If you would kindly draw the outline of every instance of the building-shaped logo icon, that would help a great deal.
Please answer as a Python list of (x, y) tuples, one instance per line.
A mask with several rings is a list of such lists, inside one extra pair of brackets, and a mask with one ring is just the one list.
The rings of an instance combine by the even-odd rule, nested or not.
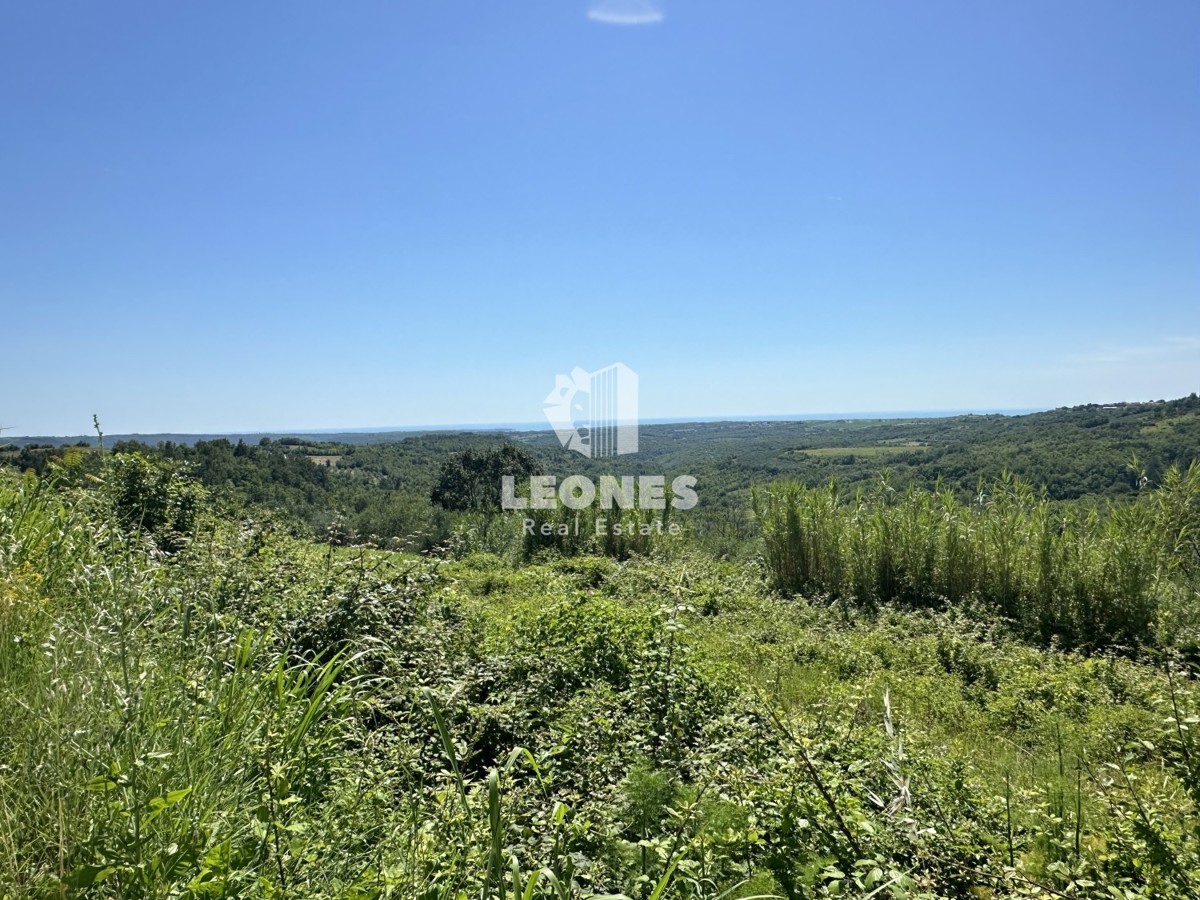
[(635, 453), (638, 449), (638, 380), (637, 374), (620, 362), (591, 373), (576, 367), (569, 376), (557, 375), (555, 389), (546, 398), (545, 414), (564, 447), (591, 458)]

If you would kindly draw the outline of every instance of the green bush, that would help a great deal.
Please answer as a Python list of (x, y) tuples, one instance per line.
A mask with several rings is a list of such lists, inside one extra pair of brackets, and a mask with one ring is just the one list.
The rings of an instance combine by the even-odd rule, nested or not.
[(111, 456), (103, 470), (101, 497), (111, 505), (117, 520), (127, 529), (139, 530), (147, 535), (164, 551), (170, 553), (179, 551), (191, 536), (207, 492), (201, 485), (189, 477), (187, 466), (167, 459), (153, 458), (135, 453), (122, 453)]

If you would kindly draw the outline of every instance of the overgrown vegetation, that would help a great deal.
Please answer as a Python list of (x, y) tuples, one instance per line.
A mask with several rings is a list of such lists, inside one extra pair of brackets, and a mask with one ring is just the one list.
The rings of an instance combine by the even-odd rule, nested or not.
[[(1153, 645), (1159, 624), (1177, 626), (1195, 601), (1197, 564), (1200, 560), (1200, 465), (1194, 463), (1185, 471), (1169, 469), (1161, 485), (1137, 501), (1099, 507), (1055, 504), (1025, 481), (1006, 475), (991, 485), (981, 484), (972, 503), (962, 503), (948, 490), (895, 492), (885, 472), (876, 489), (845, 498), (834, 481), (820, 490), (789, 482), (755, 493), (755, 509), (763, 524), (766, 568), (775, 586), (785, 593), (823, 594), (870, 603), (895, 600), (911, 605), (959, 604), (979, 599), (1037, 639), (1089, 647)], [(1168, 643), (1178, 640), (1177, 634), (1164, 636)]]
[[(761, 531), (737, 532), (731, 559), (718, 560), (700, 530), (613, 546), (568, 536), (530, 542), (514, 516), (484, 526), (477, 510), (451, 514), (419, 554), (354, 544), (353, 526), (297, 529), (298, 508), (251, 505), (187, 458), (74, 451), (47, 456), (38, 473), (0, 472), (0, 897), (584, 897), (1195, 897), (1200, 890), (1200, 691), (1197, 687), (1199, 470), (1124, 471), (1138, 492), (1123, 502), (1064, 503), (1013, 476), (989, 480), (969, 494), (889, 480), (843, 489), (761, 481), (756, 505)], [(302, 458), (294, 474), (337, 470)], [(422, 468), (427, 499), (439, 467)], [(283, 491), (294, 462), (279, 461)]]
[[(1138, 493), (1137, 475), (1125, 466), (1136, 453), (1147, 476), (1157, 484), (1173, 465), (1185, 470), (1200, 445), (1200, 398), (1194, 396), (1163, 402), (1083, 406), (1021, 416), (978, 415), (920, 419), (684, 423), (642, 426), (638, 455), (589, 460), (562, 449), (550, 432), (460, 433), (453, 432), (192, 438), (176, 435), (107, 441), (116, 452), (137, 452), (188, 463), (196, 479), (234, 507), (253, 506), (280, 512), (315, 536), (424, 551), (445, 541), (458, 526), (476, 517), (451, 497), (441, 504), (431, 499), (450, 456), (513, 443), (531, 455), (539, 472), (550, 474), (690, 474), (697, 477), (702, 504), (688, 516), (693, 537), (710, 555), (744, 559), (756, 553), (754, 522), (749, 513), (751, 487), (785, 479), (818, 487), (835, 477), (847, 496), (873, 487), (887, 466), (894, 489), (943, 487), (965, 503), (973, 496), (980, 478), (992, 483), (1006, 471), (1043, 489), (1051, 501), (1129, 499)], [(0, 451), (0, 462), (41, 472), (71, 439), (16, 438), (13, 447)]]

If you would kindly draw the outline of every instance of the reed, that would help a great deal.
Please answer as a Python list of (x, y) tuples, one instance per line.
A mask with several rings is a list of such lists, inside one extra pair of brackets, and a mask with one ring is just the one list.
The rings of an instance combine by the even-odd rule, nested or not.
[(1078, 646), (1135, 645), (1152, 641), (1157, 616), (1167, 594), (1195, 577), (1200, 549), (1196, 539), (1200, 502), (1200, 467), (1194, 464), (1187, 471), (1170, 470), (1159, 487), (1145, 490), (1137, 501), (1087, 509), (1054, 503), (1026, 482), (1006, 474), (964, 504), (946, 490), (893, 490), (886, 474), (875, 490), (844, 501), (835, 482), (819, 489), (789, 482), (754, 491), (753, 508), (762, 526), (764, 561), (772, 585), (783, 594), (827, 595), (868, 605), (891, 601), (918, 606), (981, 600), (1034, 636)]

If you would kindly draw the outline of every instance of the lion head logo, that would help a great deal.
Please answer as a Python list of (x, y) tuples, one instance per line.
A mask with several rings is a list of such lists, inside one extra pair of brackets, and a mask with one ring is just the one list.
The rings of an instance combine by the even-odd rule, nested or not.
[(589, 416), (589, 404), (578, 400), (580, 394), (591, 395), (591, 374), (577, 366), (569, 376), (557, 375), (555, 387), (546, 398), (544, 411), (562, 445), (587, 457), (591, 457), (590, 430), (587, 424)]

